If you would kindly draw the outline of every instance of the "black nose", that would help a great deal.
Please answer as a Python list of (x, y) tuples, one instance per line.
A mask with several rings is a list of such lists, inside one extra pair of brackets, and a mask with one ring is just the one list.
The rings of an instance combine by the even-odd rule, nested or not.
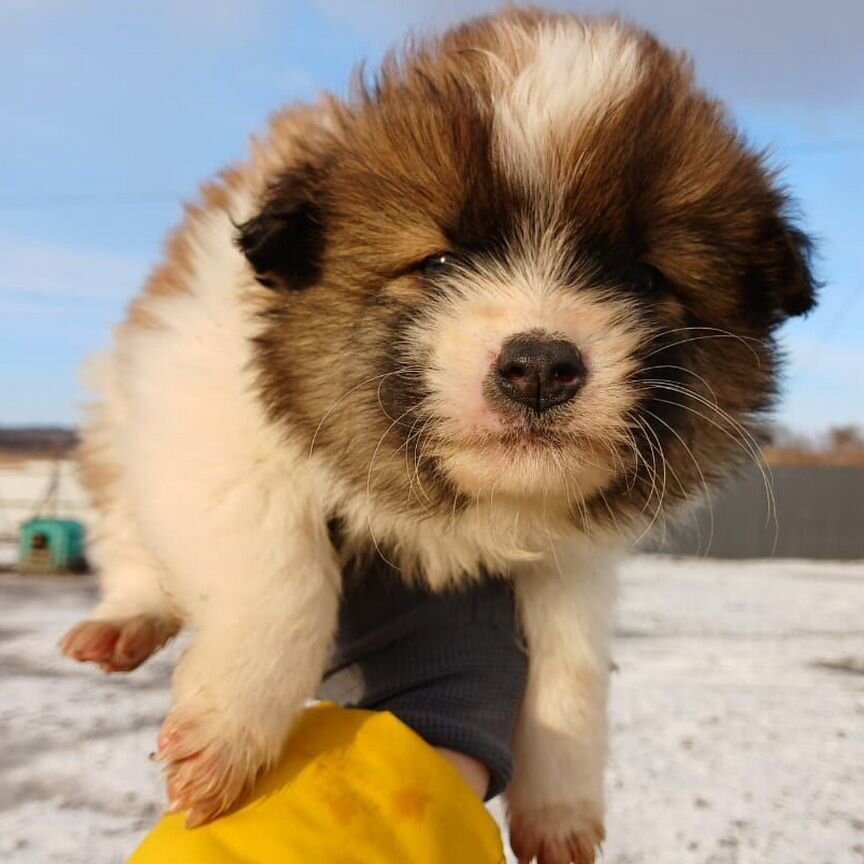
[(496, 383), (499, 391), (510, 399), (540, 413), (571, 400), (583, 385), (586, 377), (586, 370), (580, 354), (576, 347), (568, 341), (531, 335), (517, 335), (506, 342), (496, 363), (497, 378)]

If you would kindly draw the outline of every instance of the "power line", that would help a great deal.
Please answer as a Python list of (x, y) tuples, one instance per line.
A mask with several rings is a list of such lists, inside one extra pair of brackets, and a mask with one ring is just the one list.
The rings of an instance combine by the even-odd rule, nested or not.
[(853, 309), (864, 295), (863, 285), (859, 284), (853, 288), (824, 328), (821, 334), (805, 357), (796, 362), (808, 371), (818, 362), (819, 356), (823, 351), (828, 339), (840, 325), (844, 323)]
[(157, 196), (152, 195), (137, 197), (118, 197), (69, 194), (53, 197), (0, 201), (0, 210), (25, 210), (79, 208), (104, 208), (134, 206), (161, 206), (167, 204), (179, 204), (185, 199), (183, 194), (166, 194)]
[(790, 154), (827, 153), (841, 152), (864, 149), (864, 140), (860, 139), (849, 139), (845, 140), (840, 140), (821, 142), (804, 142), (794, 143), (787, 146), (778, 145), (778, 149)]

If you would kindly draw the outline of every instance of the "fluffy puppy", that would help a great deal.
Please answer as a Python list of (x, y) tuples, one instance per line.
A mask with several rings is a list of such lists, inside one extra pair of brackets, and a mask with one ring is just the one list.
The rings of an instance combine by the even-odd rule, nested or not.
[(642, 31), (617, 22), (514, 9), (467, 24), (389, 57), (373, 82), (358, 80), (351, 97), (281, 112), (245, 162), (204, 187), (98, 369), (100, 400), (84, 433), (83, 472), (101, 517), (92, 551), (102, 573), (103, 599), (91, 616), (64, 639), (66, 654), (114, 670), (131, 670), (186, 624), (196, 633), (176, 671), (173, 704), (158, 741), (171, 799), (196, 824), (225, 812), (278, 753), (287, 732), (322, 676), (335, 626), (341, 573), (350, 562), (377, 555), (435, 589), (492, 574), (513, 581), (530, 656), (530, 678), (515, 744), (516, 774), (507, 796), (513, 845), (521, 861), (589, 863), (602, 836), (605, 714), (615, 562), (626, 547), (753, 449), (754, 426), (775, 396), (778, 360), (773, 334), (784, 318), (806, 312), (814, 301), (806, 237), (791, 224), (787, 195), (714, 101), (694, 86), (689, 62)]

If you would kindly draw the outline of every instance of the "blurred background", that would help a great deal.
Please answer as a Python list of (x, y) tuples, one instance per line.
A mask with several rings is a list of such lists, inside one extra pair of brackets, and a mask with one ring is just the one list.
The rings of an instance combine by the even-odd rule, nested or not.
[[(859, 0), (594, 0), (549, 6), (583, 12), (618, 12), (693, 54), (700, 82), (727, 103), (753, 144), (767, 149), (799, 202), (802, 222), (818, 240), (817, 272), (825, 285), (817, 311), (786, 326), (781, 338), (789, 359), (784, 394), (770, 439), (755, 465), (680, 528), (660, 532), (660, 556), (640, 558), (625, 571), (619, 664), (624, 669), (615, 707), (615, 735), (608, 862), (846, 863), (864, 861), (864, 751), (860, 739), (864, 708), (864, 491), (864, 4)], [(71, 462), (79, 406), (86, 398), (76, 379), (83, 358), (107, 344), (111, 328), (158, 258), (163, 238), (204, 178), (246, 153), (248, 139), (277, 107), (330, 90), (343, 94), (355, 63), (365, 58), (370, 67), (407, 31), (427, 32), (500, 3), (336, 0), (1, 0), (0, 19), (0, 566), (33, 574), (84, 569), (87, 550), (80, 530), (91, 519)], [(90, 601), (91, 580), (9, 575), (0, 581), (0, 671), (4, 676), (0, 734), (11, 743), (0, 759), (0, 859), (24, 863), (120, 861), (158, 810), (158, 779), (143, 761), (164, 703), (168, 661), (161, 658), (128, 682), (107, 682), (56, 661), (52, 642)]]
[[(245, 154), (249, 138), (279, 105), (311, 99), (323, 89), (344, 93), (354, 66), (364, 57), (372, 69), (384, 51), (408, 31), (429, 32), (467, 15), (496, 9), (496, 3), (327, 0), (154, 0), (121, 4), (100, 0), (2, 0), (0, 21), (0, 340), (0, 450), (44, 450), (50, 437), (24, 442), (9, 426), (73, 426), (85, 396), (76, 378), (83, 358), (105, 345), (125, 306), (159, 256), (166, 231), (179, 220), (182, 201), (194, 198), (201, 180)], [(851, 466), (864, 467), (864, 393), (861, 386), (864, 356), (864, 5), (858, 0), (706, 0), (622, 0), (611, 3), (551, 4), (589, 12), (617, 11), (692, 53), (701, 83), (724, 100), (754, 145), (767, 149), (799, 201), (802, 221), (818, 240), (817, 272), (826, 285), (816, 313), (787, 325), (782, 339), (790, 360), (768, 463), (780, 465), (778, 505), (785, 511), (778, 537), (742, 531), (745, 525), (765, 522), (766, 501), (755, 502), (758, 477), (737, 498), (751, 501), (750, 508), (723, 507), (710, 544), (715, 554), (746, 556), (768, 552), (835, 557), (864, 556), (861, 506), (847, 486)], [(44, 465), (25, 481), (0, 478), (0, 533), (8, 537), (50, 478)], [(701, 523), (668, 541), (677, 549), (704, 552), (711, 526)], [(824, 523), (806, 530), (791, 499), (814, 496)], [(791, 473), (787, 466), (800, 464), (832, 469)], [(724, 527), (736, 512), (745, 518), (729, 532)]]

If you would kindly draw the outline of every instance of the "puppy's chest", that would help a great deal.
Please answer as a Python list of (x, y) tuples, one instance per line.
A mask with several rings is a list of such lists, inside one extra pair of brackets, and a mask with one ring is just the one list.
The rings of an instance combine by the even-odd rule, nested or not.
[(508, 581), (513, 575), (519, 557), (511, 555), (506, 540), (484, 532), (475, 532), (451, 526), (431, 524), (409, 525), (404, 530), (374, 531), (367, 524), (349, 525), (344, 518), (332, 518), (328, 523), (328, 536), (341, 569), (343, 586), (372, 583), (417, 586), (424, 591), (441, 592), (482, 581)]

